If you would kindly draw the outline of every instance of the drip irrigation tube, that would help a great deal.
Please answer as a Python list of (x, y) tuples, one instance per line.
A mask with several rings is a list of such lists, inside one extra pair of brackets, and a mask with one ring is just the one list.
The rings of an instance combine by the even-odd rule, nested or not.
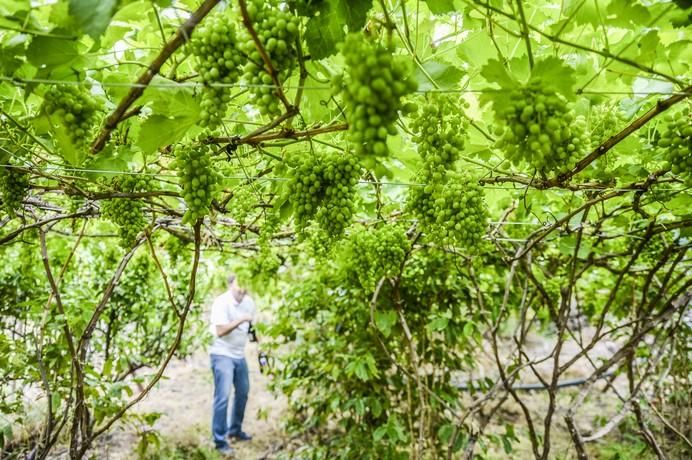
[[(549, 386), (547, 386), (542, 383), (519, 383), (512, 386), (512, 390), (523, 391), (537, 391), (549, 389)], [(570, 379), (557, 382), (556, 388), (563, 388), (583, 385), (589, 380), (586, 378), (579, 379)], [(460, 383), (454, 386), (461, 391), (468, 391), (475, 390), (479, 391), (482, 389), (480, 383), (473, 383), (481, 380), (477, 380), (473, 381)], [(598, 379), (605, 379), (613, 376), (615, 372), (608, 372), (598, 377)]]

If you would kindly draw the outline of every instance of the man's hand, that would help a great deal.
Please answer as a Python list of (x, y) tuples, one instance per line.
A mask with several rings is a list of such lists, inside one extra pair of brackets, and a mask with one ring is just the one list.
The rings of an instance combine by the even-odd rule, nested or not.
[(216, 326), (216, 333), (218, 337), (224, 336), (231, 332), (243, 323), (252, 321), (252, 315), (244, 315), (239, 318), (226, 324)]

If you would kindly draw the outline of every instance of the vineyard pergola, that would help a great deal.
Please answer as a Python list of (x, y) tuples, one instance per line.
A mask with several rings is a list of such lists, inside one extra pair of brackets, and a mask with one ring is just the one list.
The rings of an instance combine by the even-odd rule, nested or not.
[[(690, 358), (692, 121), (690, 117), (691, 7), (686, 0), (621, 0), (283, 0), (68, 0), (58, 1), (0, 1), (0, 305), (0, 457), (44, 459), (65, 445), (72, 459), (84, 458), (118, 422), (143, 419), (131, 410), (158, 382), (172, 358), (189, 355), (205, 342), (202, 311), (220, 275), (233, 268), (275, 310), (263, 330), (276, 361), (274, 387), (289, 398), (288, 428), (305, 442), (299, 458), (488, 458), (525, 444), (525, 454), (540, 459), (596, 456), (598, 442), (625, 423), (653, 457), (684, 458), (690, 454)], [(596, 415), (587, 408), (605, 398), (614, 402)], [(515, 420), (502, 419), (508, 405), (518, 409)], [(545, 395), (539, 407), (525, 385)]]

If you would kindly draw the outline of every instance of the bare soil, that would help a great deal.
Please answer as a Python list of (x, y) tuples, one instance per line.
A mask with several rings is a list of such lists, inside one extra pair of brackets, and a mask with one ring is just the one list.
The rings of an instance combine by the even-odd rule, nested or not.
[[(213, 447), (211, 436), (211, 413), (213, 390), (212, 372), (209, 366), (209, 358), (205, 351), (198, 351), (186, 360), (180, 360), (171, 362), (160, 382), (135, 409), (140, 413), (157, 412), (162, 414), (154, 426), (165, 441), (191, 446), (206, 445)], [(249, 342), (246, 353), (250, 374), (250, 393), (243, 426), (243, 430), (252, 435), (254, 439), (248, 442), (236, 442), (232, 444), (237, 453), (236, 457), (242, 459), (253, 459), (265, 457), (283, 442), (284, 436), (281, 426), (281, 419), (286, 407), (286, 400), (276, 396), (269, 391), (270, 377), (260, 373), (257, 358), (257, 345)], [(109, 460), (128, 460), (136, 457), (134, 449), (138, 439), (137, 433), (130, 427), (120, 427), (106, 438), (99, 457)]]

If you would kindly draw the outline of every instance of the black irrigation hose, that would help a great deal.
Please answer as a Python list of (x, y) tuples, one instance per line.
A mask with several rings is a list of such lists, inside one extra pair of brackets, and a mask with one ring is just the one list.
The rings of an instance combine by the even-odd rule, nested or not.
[[(547, 386), (542, 383), (520, 383), (512, 386), (512, 390), (523, 391), (531, 391), (548, 390), (550, 386)], [(563, 388), (584, 385), (587, 381), (589, 379), (583, 378), (581, 379), (570, 379), (561, 381), (557, 383), (556, 388)], [(471, 382), (466, 382), (455, 385), (456, 388), (462, 391), (470, 391), (472, 390), (481, 391), (481, 384), (474, 384), (472, 380)], [(611, 377), (616, 374), (613, 372), (608, 372), (598, 377), (598, 379), (603, 379)], [(474, 380), (477, 382), (480, 380)]]

